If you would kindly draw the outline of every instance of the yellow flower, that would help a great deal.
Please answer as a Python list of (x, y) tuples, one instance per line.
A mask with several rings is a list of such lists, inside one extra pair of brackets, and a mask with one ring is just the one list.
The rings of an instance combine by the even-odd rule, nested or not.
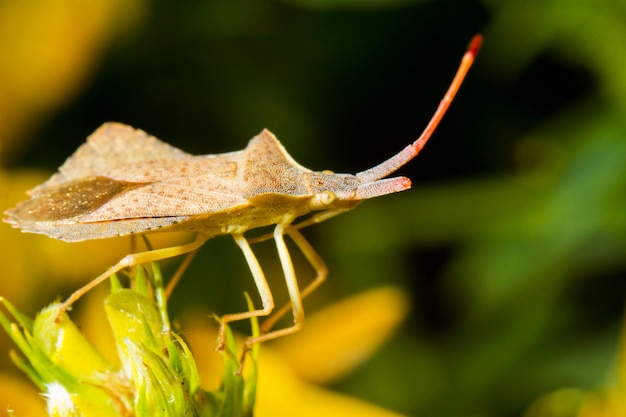
[(580, 389), (568, 388), (560, 389), (543, 396), (533, 403), (523, 417), (555, 417), (566, 416), (589, 417), (621, 417), (626, 416), (626, 320), (622, 332), (622, 339), (616, 369), (609, 373), (614, 376), (614, 382), (602, 390), (595, 392), (586, 392)]
[(587, 396), (582, 405), (579, 412), (578, 417), (617, 417), (626, 416), (626, 320), (622, 332), (622, 338), (619, 356), (617, 362), (617, 368), (613, 375), (616, 375), (615, 382), (603, 392), (599, 393), (592, 393)]
[(141, 267), (133, 277), (133, 289), (122, 288), (116, 277), (112, 277), (112, 291), (104, 300), (106, 314), (113, 334), (121, 365), (116, 367), (99, 354), (56, 303), (42, 310), (33, 321), (21, 313), (5, 299), (0, 298), (0, 302), (5, 308), (8, 314), (0, 313), (0, 324), (11, 337), (22, 355), (13, 354), (14, 362), (31, 378), (46, 400), (48, 415), (53, 416), (73, 416), (80, 417), (103, 416), (207, 416), (234, 417), (251, 415), (256, 389), (256, 360), (258, 349), (253, 349), (250, 370), (244, 377), (235, 374), (239, 366), (234, 339), (230, 335), (226, 348), (222, 353), (226, 371), (219, 389), (212, 392), (203, 391), (200, 387), (199, 376), (192, 354), (183, 340), (170, 331), (159, 268), (153, 263), (153, 270), (148, 283)]
[[(104, 298), (106, 314), (113, 336), (105, 339), (114, 342), (118, 360), (109, 360), (110, 353), (101, 354), (96, 346), (102, 342), (90, 343), (64, 313), (58, 321), (58, 306), (54, 304), (43, 310), (33, 322), (20, 313), (5, 299), (0, 300), (10, 314), (0, 314), (0, 322), (22, 352), (23, 357), (13, 356), (18, 365), (36, 384), (46, 401), (48, 414), (53, 416), (182, 415), (248, 416), (257, 398), (256, 416), (328, 415), (397, 416), (393, 413), (365, 402), (328, 391), (317, 385), (340, 377), (366, 359), (390, 334), (406, 313), (406, 300), (399, 290), (392, 288), (374, 289), (338, 303), (310, 317), (304, 331), (290, 338), (265, 346), (261, 361), (257, 361), (258, 347), (253, 351), (253, 358), (247, 361), (243, 378), (235, 374), (239, 366), (236, 350), (239, 345), (231, 335), (227, 352), (215, 353), (216, 327), (207, 314), (188, 315), (181, 328), (197, 358), (196, 362), (185, 342), (170, 330), (166, 307), (155, 294), (163, 291), (159, 269), (155, 266), (148, 285), (140, 267), (134, 279), (134, 290), (123, 289), (114, 276), (112, 282), (113, 292)], [(91, 318), (99, 305), (93, 296), (87, 311)], [(11, 400), (20, 402), (33, 392), (29, 390), (14, 395)], [(102, 327), (102, 323), (90, 320), (83, 321), (82, 328)], [(262, 374), (257, 384), (257, 366)]]
[[(322, 384), (331, 382), (345, 375), (364, 361), (390, 336), (407, 314), (407, 301), (404, 293), (394, 287), (381, 287), (347, 298), (308, 316), (301, 332), (264, 344), (260, 348), (257, 402), (255, 413), (256, 417), (307, 416), (323, 416), (400, 417), (398, 414), (358, 399), (339, 394), (323, 388)], [(213, 388), (221, 376), (212, 372), (220, 358), (205, 347), (215, 345), (217, 329), (201, 312), (187, 314), (181, 321), (185, 337), (196, 354), (199, 372), (206, 389)]]
[(79, 90), (95, 66), (106, 46), (116, 34), (135, 25), (144, 13), (144, 2), (140, 0), (78, 0), (72, 1), (30, 0), (25, 2), (19, 1), (0, 1), (0, 101), (0, 160), (8, 158), (25, 145), (24, 134)]
[(4, 416), (12, 413), (16, 416), (43, 417), (48, 415), (46, 411), (45, 404), (42, 400), (39, 392), (33, 384), (27, 381), (23, 377), (7, 373), (0, 373), (0, 415)]

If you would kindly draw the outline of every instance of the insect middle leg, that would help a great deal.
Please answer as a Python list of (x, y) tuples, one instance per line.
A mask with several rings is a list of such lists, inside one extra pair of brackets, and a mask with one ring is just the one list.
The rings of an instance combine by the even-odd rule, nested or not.
[[(321, 258), (310, 244), (298, 230), (290, 228), (290, 224), (277, 224), (273, 234), (289, 295), (290, 301), (266, 320), (263, 324), (260, 336), (250, 337), (246, 340), (241, 359), (242, 365), (246, 354), (254, 344), (264, 342), (296, 332), (300, 329), (304, 321), (304, 315), (302, 303), (302, 299), (315, 290), (325, 279), (327, 275), (327, 267)], [(230, 322), (256, 317), (269, 315), (275, 306), (272, 294), (264, 274), (257, 260), (250, 247), (248, 240), (242, 234), (235, 234), (233, 237), (242, 250), (250, 268), (262, 301), (262, 308), (254, 311), (226, 315), (222, 317), (218, 341), (218, 349), (223, 349), (225, 345), (225, 326)], [(292, 261), (284, 239), (284, 233), (288, 233), (316, 271), (316, 278), (300, 292)], [(291, 309), (293, 316), (293, 325), (279, 330), (269, 331), (282, 316)]]
[(252, 250), (246, 238), (241, 234), (233, 234), (233, 238), (242, 251), (248, 264), (248, 266), (251, 272), (261, 299), (262, 305), (261, 309), (239, 313), (229, 314), (222, 316), (220, 327), (218, 334), (218, 350), (224, 350), (226, 341), (225, 337), (226, 331), (226, 327), (228, 323), (260, 316), (268, 316), (274, 307), (274, 302), (272, 294), (264, 274), (257, 259)]
[(290, 306), (292, 307), (293, 319), (293, 325), (278, 330), (263, 332), (258, 337), (251, 337), (246, 340), (243, 355), (255, 344), (263, 342), (287, 335), (298, 331), (301, 327), (304, 321), (304, 314), (302, 304), (302, 298), (297, 281), (292, 261), (284, 240), (285, 229), (289, 227), (289, 224), (277, 224), (274, 233), (274, 238), (277, 248), (290, 300)]
[[(297, 230), (319, 223), (336, 216), (350, 210), (348, 209), (330, 209), (318, 213), (298, 223), (289, 225), (286, 229), (286, 234), (291, 234), (292, 231)], [(251, 244), (262, 242), (270, 239), (274, 237), (274, 233), (269, 233), (247, 240)]]

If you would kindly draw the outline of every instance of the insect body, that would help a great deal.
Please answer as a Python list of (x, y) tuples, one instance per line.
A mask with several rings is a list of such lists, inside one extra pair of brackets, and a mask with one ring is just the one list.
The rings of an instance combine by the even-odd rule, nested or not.
[[(127, 255), (115, 265), (70, 296), (61, 306), (62, 312), (89, 290), (122, 268), (194, 252), (208, 239), (217, 235), (230, 234), (243, 252), (260, 294), (262, 309), (226, 315), (221, 320), (220, 343), (223, 347), (225, 326), (229, 322), (257, 316), (267, 316), (275, 309), (272, 293), (249, 243), (263, 238), (249, 240), (243, 235), (246, 231), (265, 226), (275, 225), (273, 234), (289, 292), (290, 304), (277, 311), (264, 322), (260, 336), (247, 339), (246, 346), (298, 331), (303, 322), (302, 298), (312, 292), (326, 277), (327, 269), (320, 257), (299, 231), (303, 227), (316, 223), (353, 208), (365, 199), (406, 190), (412, 185), (406, 177), (385, 178), (416, 156), (432, 134), (456, 93), (480, 46), (481, 38), (477, 35), (471, 43), (453, 81), (428, 126), (416, 141), (385, 162), (355, 175), (311, 171), (298, 164), (287, 153), (271, 132), (264, 130), (251, 140), (245, 150), (216, 155), (192, 156), (141, 131), (118, 123), (107, 123), (94, 132), (48, 181), (29, 192), (32, 198), (7, 211), (6, 221), (26, 232), (39, 233), (70, 242), (158, 231), (195, 231), (198, 237), (191, 243)], [(299, 289), (291, 259), (283, 235), (289, 235), (316, 271), (316, 277), (306, 288)], [(291, 309), (294, 317), (293, 326), (271, 331), (276, 321)], [(310, 213), (311, 215), (298, 223), (298, 219)]]
[(221, 234), (233, 234), (268, 225), (287, 222), (314, 210), (338, 210), (350, 208), (363, 199), (361, 195), (371, 183), (360, 184), (358, 176), (310, 171), (294, 162), (271, 132), (264, 130), (252, 140), (243, 151), (217, 155), (193, 156), (168, 145), (142, 131), (117, 123), (106, 123), (93, 133), (88, 139), (47, 182), (31, 191), (31, 199), (21, 203), (9, 213), (8, 221), (28, 232), (41, 233), (66, 241), (78, 241), (154, 231), (160, 229), (164, 231), (197, 231), (208, 237)]

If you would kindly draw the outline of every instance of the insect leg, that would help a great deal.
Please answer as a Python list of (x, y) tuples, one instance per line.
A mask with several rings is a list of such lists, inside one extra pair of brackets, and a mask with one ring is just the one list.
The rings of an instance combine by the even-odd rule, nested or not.
[(294, 230), (298, 230), (302, 228), (310, 226), (324, 221), (350, 210), (349, 208), (344, 208), (342, 209), (331, 209), (320, 212), (292, 226), (290, 226), (289, 231)]
[(226, 325), (230, 322), (246, 319), (253, 317), (268, 315), (274, 308), (274, 302), (272, 294), (264, 274), (255, 255), (252, 251), (248, 242), (242, 234), (233, 234), (233, 238), (244, 254), (254, 280), (262, 302), (262, 309), (245, 312), (225, 315), (221, 317), (221, 323), (218, 335), (218, 350), (224, 349), (225, 345), (225, 337)]
[(175, 287), (182, 277), (183, 273), (185, 272), (187, 268), (198, 252), (198, 250), (194, 250), (188, 254), (180, 265), (177, 269), (173, 277), (169, 281), (165, 290), (165, 295), (168, 300)]
[[(351, 209), (330, 209), (328, 210), (322, 211), (294, 225), (290, 225), (286, 230), (286, 233), (289, 234), (294, 230), (298, 230), (302, 228), (310, 226), (321, 222), (340, 214), (350, 210)], [(274, 237), (274, 233), (269, 233), (250, 239), (248, 243), (253, 244), (265, 241)]]
[(277, 224), (274, 232), (274, 236), (286, 283), (291, 303), (294, 320), (293, 326), (265, 333), (257, 337), (251, 337), (246, 340), (242, 357), (242, 362), (245, 354), (254, 344), (263, 342), (293, 333), (300, 329), (304, 320), (304, 315), (302, 305), (302, 301), (291, 258), (284, 240), (285, 229), (290, 225), (287, 224)]
[(107, 279), (113, 274), (125, 268), (137, 265), (160, 260), (177, 256), (194, 251), (200, 247), (207, 239), (206, 235), (198, 234), (193, 242), (187, 244), (148, 251), (130, 254), (121, 259), (118, 263), (111, 267), (105, 272), (71, 294), (59, 307), (56, 320), (59, 321), (62, 313), (66, 311), (71, 305), (92, 289)]
[[(322, 284), (326, 279), (328, 272), (326, 265), (323, 260), (312, 246), (299, 231), (293, 228), (289, 228), (287, 233), (298, 247), (315, 270), (316, 274), (315, 278), (301, 291), (301, 298), (304, 299)], [(277, 321), (289, 311), (291, 307), (291, 301), (273, 313), (268, 319), (264, 321), (261, 327), (262, 332), (267, 332), (275, 325)]]

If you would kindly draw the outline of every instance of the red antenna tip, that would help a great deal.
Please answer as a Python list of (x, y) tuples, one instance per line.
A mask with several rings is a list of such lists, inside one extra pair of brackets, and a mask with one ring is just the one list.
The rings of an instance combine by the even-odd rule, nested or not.
[(467, 52), (473, 56), (474, 57), (477, 55), (481, 47), (483, 42), (483, 38), (481, 34), (476, 34), (471, 40), (468, 47)]

